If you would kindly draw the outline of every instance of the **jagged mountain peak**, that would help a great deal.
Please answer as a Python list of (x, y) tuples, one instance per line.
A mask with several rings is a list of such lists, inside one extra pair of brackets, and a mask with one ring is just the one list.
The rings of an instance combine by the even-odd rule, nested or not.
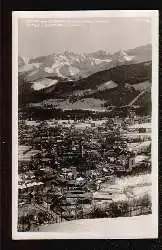
[(151, 55), (150, 51), (151, 45), (145, 45), (147, 46), (138, 47), (134, 49), (126, 51), (124, 50), (120, 50), (111, 55), (108, 51), (108, 49), (104, 50), (99, 50), (93, 53), (75, 53), (66, 49), (62, 52), (57, 53), (53, 53), (46, 56), (42, 56), (35, 58), (30, 58), (32, 59), (27, 58), (19, 57), (19, 72), (23, 73), (24, 71), (27, 81), (31, 81), (39, 79), (45, 77), (57, 77), (71, 81), (72, 80), (86, 77), (90, 75), (103, 70), (107, 70), (118, 65), (143, 62), (151, 60)]

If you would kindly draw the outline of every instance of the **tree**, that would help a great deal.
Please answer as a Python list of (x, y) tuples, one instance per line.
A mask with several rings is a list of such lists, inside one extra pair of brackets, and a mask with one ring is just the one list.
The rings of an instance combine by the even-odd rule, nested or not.
[(103, 218), (107, 217), (106, 211), (105, 211), (100, 208), (95, 208), (92, 214), (92, 218)]
[(113, 119), (108, 119), (108, 120), (105, 125), (109, 130), (113, 130), (114, 126), (114, 122)]
[(111, 203), (110, 206), (109, 210), (110, 208), (110, 213), (111, 217), (117, 217), (121, 215), (120, 209), (119, 209), (117, 204), (116, 203)]

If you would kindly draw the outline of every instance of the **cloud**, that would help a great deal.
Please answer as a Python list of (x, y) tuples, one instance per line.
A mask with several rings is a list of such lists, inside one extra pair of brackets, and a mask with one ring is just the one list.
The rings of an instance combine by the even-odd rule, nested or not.
[(94, 24), (99, 23), (97, 24), (108, 23), (106, 24), (110, 23), (110, 20), (106, 19), (99, 19), (92, 18), (88, 19), (77, 19), (79, 20), (71, 19), (66, 20), (64, 19), (26, 19), (25, 21), (25, 25), (28, 27), (33, 27), (37, 28), (42, 27), (50, 27), (55, 26), (59, 27), (70, 26), (80, 26), (90, 24)]
[(136, 19), (137, 22), (150, 23), (151, 23), (151, 19), (145, 18), (139, 18), (141, 19)]

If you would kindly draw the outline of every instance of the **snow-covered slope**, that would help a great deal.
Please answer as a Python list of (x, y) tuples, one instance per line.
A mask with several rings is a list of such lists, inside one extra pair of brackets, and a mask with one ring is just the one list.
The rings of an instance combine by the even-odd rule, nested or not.
[(57, 85), (58, 80), (44, 79), (40, 79), (42, 80), (36, 81), (33, 83), (32, 88), (37, 91), (41, 90), (42, 89), (49, 88), (47, 87), (54, 86), (56, 83)]
[(151, 44), (147, 44), (149, 45), (145, 45), (137, 47), (133, 49), (128, 50), (126, 51), (128, 56), (132, 55), (130, 56), (134, 56), (134, 60), (137, 64), (138, 63), (146, 61), (151, 61), (152, 59), (152, 48)]
[(104, 91), (102, 90), (114, 88), (118, 86), (118, 84), (113, 81), (108, 81), (104, 83), (99, 86), (98, 89), (100, 91)]
[(124, 51), (121, 50), (117, 52), (113, 55), (113, 57), (114, 62), (117, 61), (115, 62), (119, 64), (131, 62), (134, 60), (135, 56), (129, 55)]
[(47, 238), (50, 237), (50, 231), (52, 238), (69, 238), (73, 239), (82, 238), (106, 238), (119, 239), (119, 238), (123, 239), (134, 238), (152, 238), (157, 237), (157, 221), (154, 221), (153, 215), (145, 215), (141, 216), (128, 217), (112, 218), (89, 219), (71, 221), (41, 226), (39, 228), (39, 232), (44, 232), (44, 236), (48, 232)]

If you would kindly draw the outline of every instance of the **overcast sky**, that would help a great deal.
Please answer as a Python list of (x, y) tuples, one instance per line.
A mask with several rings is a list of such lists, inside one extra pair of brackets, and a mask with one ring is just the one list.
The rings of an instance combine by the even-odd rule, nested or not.
[(19, 18), (18, 39), (19, 56), (35, 57), (39, 56), (46, 55), (56, 52), (63, 52), (65, 49), (74, 52), (93, 52), (99, 50), (105, 49), (112, 53), (120, 49), (124, 50), (151, 43), (151, 23), (149, 19), (135, 18), (99, 18), (94, 20), (90, 19), (74, 19), (65, 19), (20, 19)]

